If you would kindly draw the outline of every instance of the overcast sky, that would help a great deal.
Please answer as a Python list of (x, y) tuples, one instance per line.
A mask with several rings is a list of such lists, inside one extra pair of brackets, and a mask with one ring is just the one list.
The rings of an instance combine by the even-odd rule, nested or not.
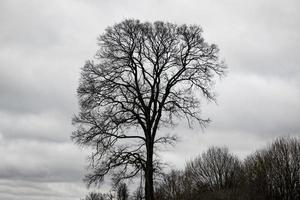
[(180, 24), (185, 23), (202, 25), (205, 38), (208, 42), (217, 44), (221, 51), (221, 57), (226, 61), (229, 71), (226, 77), (217, 82), (218, 105), (213, 104), (203, 105), (203, 116), (212, 118), (212, 124), (203, 132), (199, 127), (189, 131), (185, 123), (170, 131), (177, 133), (181, 140), (176, 147), (164, 153), (162, 157), (174, 167), (183, 167), (184, 163), (212, 145), (228, 146), (232, 152), (243, 158), (255, 150), (262, 147), (279, 136), (287, 135), (300, 136), (300, 0), (253, 0), (249, 1), (231, 0), (151, 0), (89, 0), (53, 0), (49, 1), (31, 0), (0, 0), (0, 187), (0, 199), (11, 200), (78, 200), (87, 193), (82, 180), (86, 164), (86, 154), (69, 139), (72, 131), (71, 118), (78, 110), (76, 92), (81, 68), (86, 60), (93, 58), (97, 48), (96, 39), (99, 34), (103, 33), (105, 28), (127, 18), (133, 18), (150, 21), (162, 20)]

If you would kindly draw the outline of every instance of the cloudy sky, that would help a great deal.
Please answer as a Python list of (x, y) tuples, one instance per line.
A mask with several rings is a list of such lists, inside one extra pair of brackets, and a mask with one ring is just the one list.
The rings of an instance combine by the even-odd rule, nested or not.
[(0, 0), (0, 187), (0, 199), (13, 200), (78, 200), (87, 192), (82, 180), (86, 163), (86, 153), (72, 143), (70, 136), (72, 131), (71, 118), (78, 110), (76, 92), (81, 68), (86, 60), (93, 58), (97, 48), (96, 43), (97, 36), (102, 33), (106, 27), (127, 18), (136, 18), (149, 21), (161, 20), (177, 23), (200, 24), (204, 30), (204, 36), (207, 41), (218, 45), (229, 69), (228, 75), (217, 83), (218, 105), (213, 104), (203, 105), (203, 115), (211, 118), (213, 122), (203, 133), (199, 127), (190, 131), (184, 123), (171, 131), (177, 133), (181, 139), (177, 146), (164, 153), (162, 157), (174, 167), (183, 167), (184, 163), (212, 145), (228, 146), (232, 152), (243, 158), (255, 150), (262, 147), (279, 136), (287, 135), (300, 136), (300, 4), (299, 0), (254, 0), (250, 1), (230, 0), (112, 0), (108, 1), (100, 0), (54, 0), (50, 1), (30, 0)]

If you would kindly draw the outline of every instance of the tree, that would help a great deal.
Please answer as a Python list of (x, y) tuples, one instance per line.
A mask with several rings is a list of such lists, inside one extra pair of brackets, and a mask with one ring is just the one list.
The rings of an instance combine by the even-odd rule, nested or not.
[(197, 200), (204, 199), (208, 200), (213, 199), (232, 200), (245, 199), (242, 189), (243, 189), (244, 178), (242, 175), (242, 166), (237, 157), (229, 153), (227, 148), (211, 147), (204, 153), (188, 163), (183, 171), (173, 170), (167, 174), (164, 175), (162, 180), (156, 186), (155, 194), (156, 200), (191, 200), (189, 199)]
[(160, 144), (167, 144), (175, 142), (176, 136), (158, 133), (159, 128), (175, 125), (175, 119), (186, 118), (191, 127), (195, 121), (204, 126), (210, 121), (200, 117), (200, 103), (201, 97), (209, 101), (214, 101), (215, 97), (212, 90), (215, 75), (223, 76), (225, 67), (218, 57), (218, 49), (216, 45), (206, 43), (202, 36), (202, 29), (196, 25), (178, 25), (164, 22), (142, 23), (137, 20), (126, 20), (106, 29), (105, 33), (98, 38), (99, 49), (97, 52), (95, 61), (87, 61), (82, 70), (80, 83), (77, 91), (79, 96), (80, 110), (79, 114), (73, 118), (73, 122), (76, 127), (72, 137), (76, 143), (92, 147), (94, 151), (91, 157), (91, 165), (92, 171), (85, 177), (88, 185), (102, 182), (105, 175), (109, 173), (113, 175), (113, 179), (118, 183), (123, 179), (135, 177), (140, 171), (144, 171), (145, 181), (145, 200), (153, 200), (153, 177), (159, 170), (159, 161), (155, 153), (155, 148)]
[(251, 199), (264, 199), (285, 200), (300, 199), (300, 140), (296, 138), (289, 137), (285, 138), (282, 137), (277, 139), (266, 149), (257, 152), (253, 155), (248, 157), (245, 162), (248, 186), (252, 191), (252, 197), (254, 192), (258, 198), (255, 197)]
[[(212, 192), (214, 196), (218, 196), (219, 199), (237, 199), (239, 195), (235, 194), (239, 191), (238, 188), (241, 184), (242, 178), (241, 179), (242, 168), (241, 163), (237, 157), (229, 153), (228, 148), (210, 147), (206, 152), (192, 161), (188, 162), (186, 166), (186, 173), (188, 177), (192, 180), (191, 185), (199, 190), (198, 193), (198, 197), (202, 193)], [(206, 197), (205, 199), (211, 199)]]
[(143, 188), (140, 186), (138, 186), (134, 192), (132, 198), (132, 200), (143, 200), (144, 199), (143, 192)]
[(129, 197), (127, 185), (125, 183), (121, 183), (121, 185), (120, 183), (117, 189), (117, 200), (128, 200), (128, 196)]
[(155, 191), (155, 199), (158, 200), (183, 200), (183, 196), (185, 191), (185, 188), (183, 182), (184, 176), (182, 171), (177, 170), (173, 170), (168, 173), (169, 174), (164, 174), (164, 175), (161, 182), (158, 185)]
[(81, 199), (84, 200), (112, 200), (112, 195), (108, 194), (96, 193), (97, 192), (92, 192), (88, 194), (85, 198), (86, 199)]
[(246, 179), (246, 189), (247, 195), (249, 200), (253, 200), (258, 199), (256, 200), (272, 199), (268, 188), (270, 186), (268, 177), (270, 177), (270, 160), (266, 159), (267, 151), (266, 149), (255, 152), (253, 155), (248, 156), (245, 160), (244, 164), (244, 168)]

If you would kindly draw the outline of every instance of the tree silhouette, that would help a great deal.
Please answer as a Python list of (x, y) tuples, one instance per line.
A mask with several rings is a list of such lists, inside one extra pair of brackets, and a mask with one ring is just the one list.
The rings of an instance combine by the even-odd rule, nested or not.
[(135, 177), (142, 169), (145, 177), (145, 200), (153, 200), (153, 178), (155, 173), (159, 171), (159, 161), (155, 153), (155, 148), (160, 144), (167, 144), (175, 142), (176, 136), (158, 133), (159, 128), (175, 125), (175, 119), (185, 118), (191, 127), (195, 121), (204, 126), (210, 121), (200, 117), (200, 101), (202, 96), (209, 101), (214, 101), (215, 97), (212, 90), (215, 75), (223, 76), (225, 67), (218, 57), (218, 49), (216, 45), (206, 43), (202, 36), (202, 29), (196, 25), (178, 25), (164, 22), (142, 23), (137, 20), (126, 20), (106, 29), (105, 33), (98, 38), (99, 49), (96, 55), (96, 61), (87, 61), (82, 70), (80, 83), (78, 91), (80, 110), (79, 114), (73, 118), (73, 123), (77, 126), (72, 136), (75, 142), (81, 145), (91, 146), (94, 151), (91, 157), (91, 166), (93, 170), (86, 177), (87, 184), (100, 183), (106, 174), (111, 173), (116, 184), (124, 179)]

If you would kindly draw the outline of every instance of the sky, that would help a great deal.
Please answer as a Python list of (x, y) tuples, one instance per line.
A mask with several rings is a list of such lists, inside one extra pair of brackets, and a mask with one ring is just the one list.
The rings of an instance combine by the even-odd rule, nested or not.
[(0, 199), (13, 200), (73, 200), (83, 198), (87, 191), (82, 179), (85, 173), (87, 152), (73, 143), (70, 138), (73, 128), (70, 120), (78, 111), (76, 91), (80, 75), (80, 71), (86, 60), (93, 59), (97, 49), (97, 37), (104, 32), (105, 28), (126, 19), (131, 18), (153, 22), (158, 20), (181, 24), (197, 24), (203, 27), (205, 41), (219, 45), (221, 58), (225, 60), (228, 70), (226, 77), (216, 81), (217, 103), (203, 104), (203, 117), (209, 117), (212, 121), (204, 131), (199, 128), (189, 129), (186, 123), (179, 124), (175, 129), (161, 130), (176, 133), (180, 139), (176, 146), (162, 153), (162, 159), (175, 168), (183, 168), (185, 163), (213, 145), (229, 147), (230, 151), (242, 159), (256, 150), (264, 147), (277, 137), (289, 135), (300, 137), (300, 6), (300, 0), (254, 0), (250, 1), (230, 0), (109, 0), (54, 0), (50, 1), (30, 0), (0, 0), (0, 188)]

